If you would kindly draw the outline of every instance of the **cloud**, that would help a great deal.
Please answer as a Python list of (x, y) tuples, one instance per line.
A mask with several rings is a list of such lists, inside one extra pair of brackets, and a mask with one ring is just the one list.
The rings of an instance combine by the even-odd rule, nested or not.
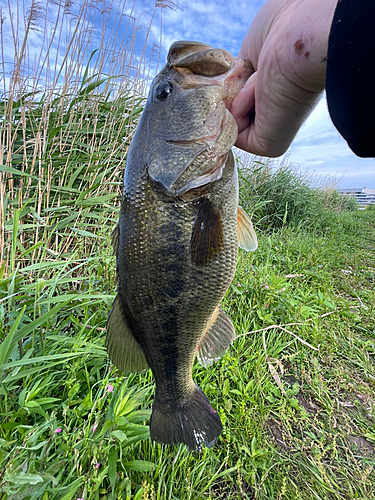
[[(114, 43), (118, 50), (118, 57), (114, 60), (108, 61), (107, 69), (110, 74), (120, 74), (129, 62), (128, 56), (124, 50), (124, 42), (130, 35), (126, 26), (137, 27), (136, 34), (133, 40), (136, 53), (132, 54), (134, 67), (138, 66), (141, 56), (147, 63), (146, 70), (152, 78), (165, 63), (167, 52), (171, 44), (177, 40), (197, 40), (219, 48), (224, 48), (236, 55), (255, 15), (265, 2), (265, 0), (194, 0), (174, 0), (176, 8), (169, 8), (170, 3), (165, 0), (165, 8), (155, 7), (155, 0), (138, 0), (134, 1), (114, 0), (110, 3), (104, 0), (99, 8), (93, 7), (92, 12), (79, 29), (92, 31), (89, 53), (100, 45), (103, 28), (103, 21), (107, 16), (109, 28), (117, 26), (116, 37)], [(360, 159), (351, 152), (344, 140), (335, 129), (328, 114), (324, 95), (318, 105), (307, 120), (296, 137), (288, 152), (291, 161), (320, 175), (346, 176), (346, 185), (375, 187), (375, 159)], [(42, 48), (44, 56), (47, 50), (44, 35), (50, 31), (56, 19), (57, 7), (51, 2), (44, 2), (47, 8), (47, 20), (45, 24), (41, 23), (41, 31), (33, 31), (30, 36), (28, 50), (29, 60), (34, 66), (38, 61), (37, 56)], [(4, 46), (4, 56), (9, 68), (14, 67), (14, 48), (9, 14), (3, 23)], [(55, 44), (49, 50), (49, 60), (59, 68), (63, 63), (64, 48), (69, 40), (69, 26), (64, 25), (62, 33), (60, 51)], [(30, 8), (31, 0), (26, 0), (22, 3), (25, 11), (19, 14), (18, 44), (22, 43), (24, 31), (24, 13)], [(75, 1), (71, 17), (73, 26), (81, 4)], [(8, 10), (8, 0), (0, 0), (0, 5), (6, 13)], [(159, 66), (155, 47), (161, 44)], [(14, 21), (17, 17), (16, 10), (21, 2), (12, 7)], [(157, 5), (163, 5), (161, 0)], [(6, 82), (9, 75), (5, 75)]]
[(375, 186), (375, 159), (365, 159), (357, 157), (350, 149), (345, 141), (338, 132), (332, 123), (329, 115), (325, 96), (323, 96), (315, 109), (300, 130), (289, 149), (290, 160), (321, 176), (330, 176), (340, 179), (340, 185), (343, 187)]
[(186, 40), (195, 40), (204, 42), (212, 45), (216, 47), (224, 48), (231, 51), (236, 55), (239, 51), (242, 41), (250, 25), (251, 20), (258, 9), (265, 2), (260, 1), (254, 2), (239, 2), (220, 0), (215, 1), (209, 0), (204, 1), (192, 0), (180, 0), (176, 2), (179, 8), (177, 11), (163, 11), (163, 47), (166, 51), (172, 42), (179, 39)]
[[(163, 7), (156, 10), (155, 21), (151, 30), (149, 40), (150, 46), (154, 43), (160, 44), (160, 20), (162, 24), (162, 59), (164, 60), (171, 44), (177, 40), (194, 40), (204, 42), (230, 51), (234, 54), (238, 53), (245, 35), (254, 16), (265, 0), (259, 0), (251, 2), (242, 1), (238, 2), (221, 0), (175, 0), (176, 8)], [(137, 1), (131, 15), (137, 18), (141, 17), (144, 23), (148, 24), (153, 14), (154, 0)]]

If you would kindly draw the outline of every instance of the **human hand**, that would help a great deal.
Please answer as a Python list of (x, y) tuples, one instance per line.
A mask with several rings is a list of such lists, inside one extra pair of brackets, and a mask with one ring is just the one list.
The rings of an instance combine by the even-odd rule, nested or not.
[(238, 57), (249, 60), (255, 70), (232, 103), (231, 111), (238, 125), (239, 133), (236, 146), (244, 150), (260, 156), (276, 157), (285, 153), (302, 124), (317, 103), (324, 89), (329, 33), (337, 0), (268, 0), (257, 14), (245, 38)]

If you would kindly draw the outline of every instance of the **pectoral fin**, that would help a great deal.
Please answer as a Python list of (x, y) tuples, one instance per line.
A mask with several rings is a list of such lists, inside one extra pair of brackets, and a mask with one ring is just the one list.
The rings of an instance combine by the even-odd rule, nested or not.
[(210, 264), (224, 247), (223, 224), (220, 209), (216, 209), (209, 200), (205, 200), (201, 205), (197, 213), (193, 226), (191, 241), (191, 259), (192, 263), (198, 266), (202, 266)]
[(244, 210), (239, 206), (238, 209), (237, 220), (238, 234), (239, 246), (243, 249), (247, 251), (255, 251), (258, 246), (257, 237), (254, 230), (253, 225), (250, 219)]
[(198, 347), (197, 357), (200, 364), (205, 367), (220, 359), (224, 354), (235, 338), (235, 333), (234, 326), (219, 304), (216, 309), (205, 333)]
[(107, 327), (106, 346), (108, 354), (112, 362), (118, 369), (127, 373), (131, 372), (136, 373), (148, 368), (147, 362), (141, 346), (134, 337), (128, 325), (124, 314), (120, 296), (117, 294), (112, 307), (107, 323)]

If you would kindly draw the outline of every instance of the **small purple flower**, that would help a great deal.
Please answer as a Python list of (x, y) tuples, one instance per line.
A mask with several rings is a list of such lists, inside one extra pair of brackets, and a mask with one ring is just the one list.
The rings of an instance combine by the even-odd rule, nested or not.
[(61, 428), (57, 428), (55, 431), (56, 435), (57, 434), (62, 432), (62, 429)]
[(113, 392), (114, 387), (112, 386), (114, 385), (109, 384), (107, 388), (107, 390), (109, 393)]
[(94, 433), (97, 429), (97, 423), (94, 423), (91, 428), (91, 431)]
[(266, 284), (264, 288), (267, 289), (271, 288), (269, 286), (269, 285)]
[(77, 500), (84, 500), (84, 498), (77, 498)]
[(95, 464), (95, 468), (98, 469), (99, 468), (101, 464), (99, 462)]

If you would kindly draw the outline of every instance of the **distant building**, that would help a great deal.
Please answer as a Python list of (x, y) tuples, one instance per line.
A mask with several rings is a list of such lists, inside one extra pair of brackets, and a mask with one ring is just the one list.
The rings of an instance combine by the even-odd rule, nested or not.
[(338, 189), (338, 192), (346, 196), (355, 196), (360, 206), (366, 206), (371, 204), (375, 204), (375, 189), (371, 189), (364, 187), (366, 188), (356, 188)]

